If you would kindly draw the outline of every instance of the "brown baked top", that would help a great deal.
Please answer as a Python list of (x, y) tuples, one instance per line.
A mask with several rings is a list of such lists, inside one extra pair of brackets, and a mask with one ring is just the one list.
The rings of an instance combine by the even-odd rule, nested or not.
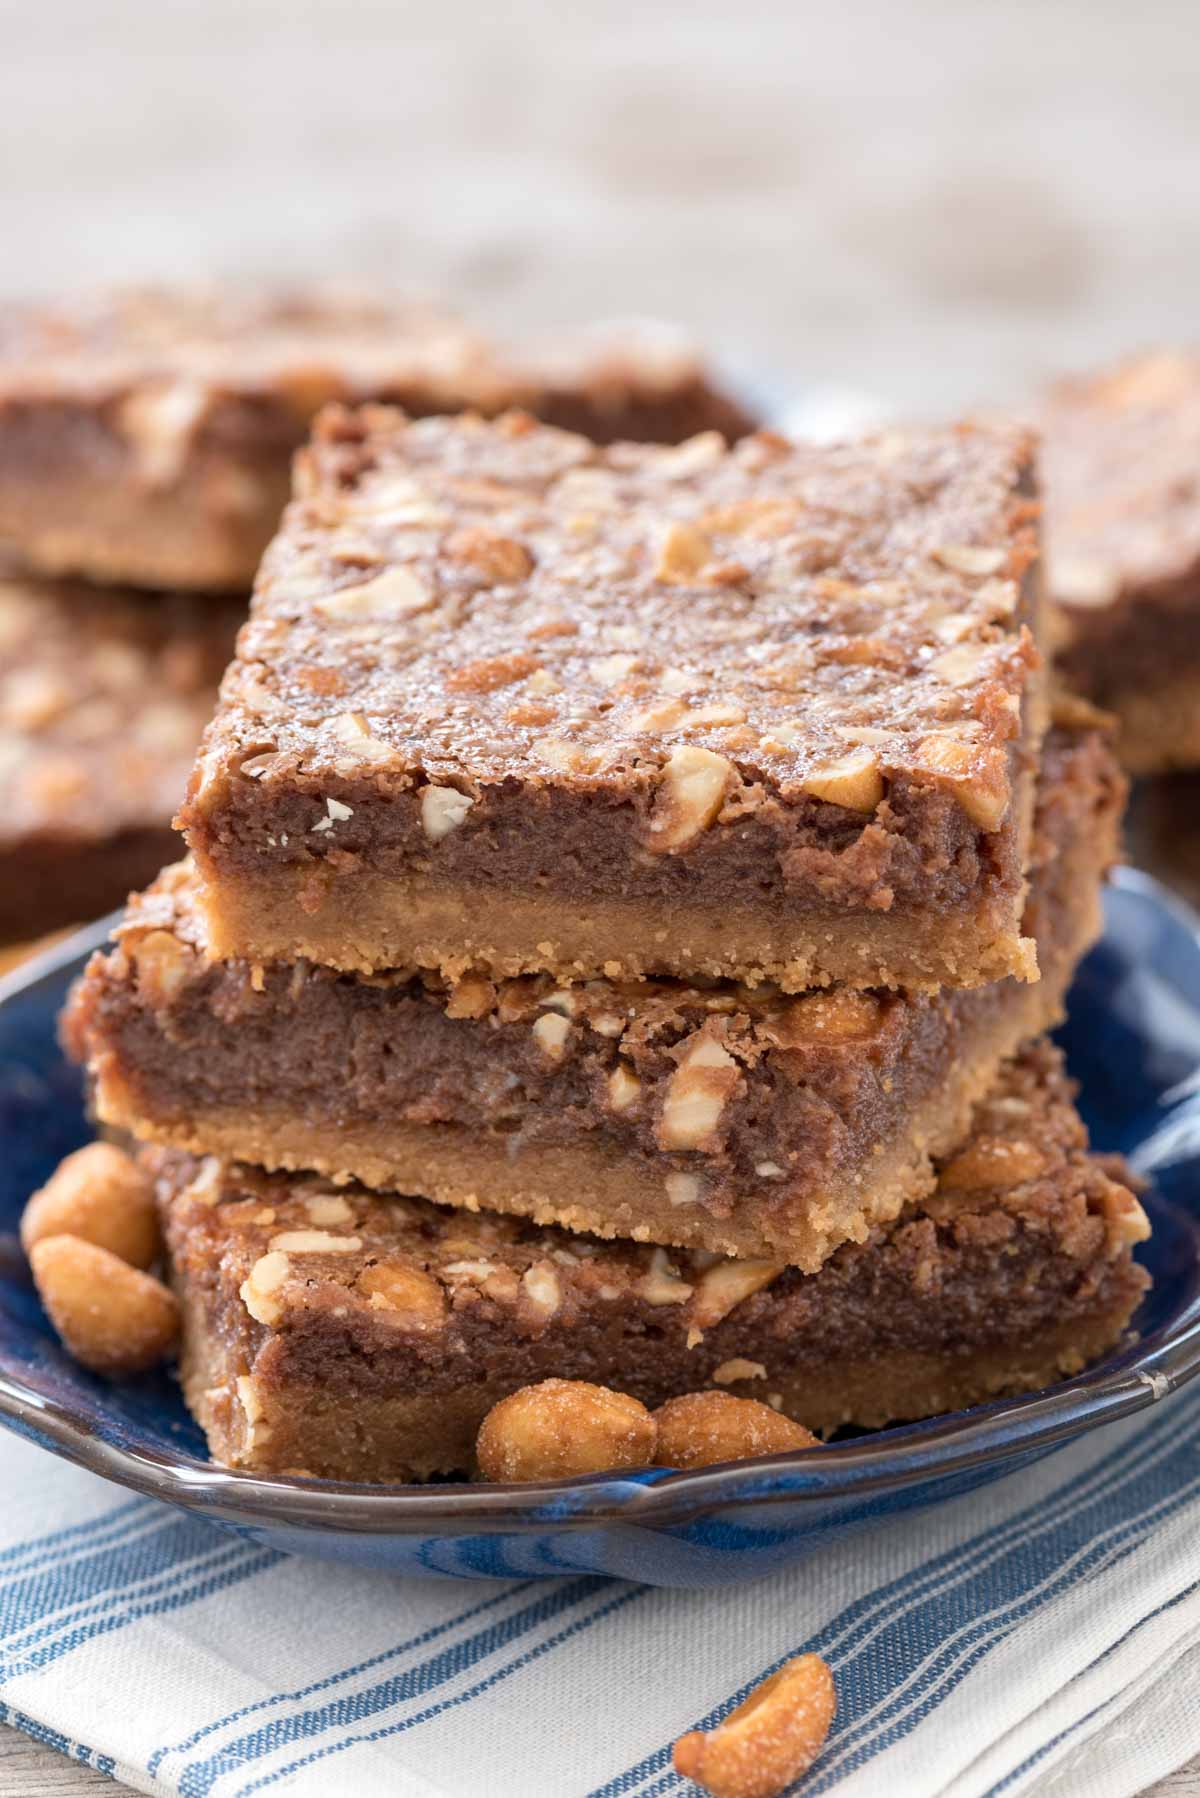
[[(972, 1316), (971, 1287), (995, 1295), (999, 1268), (1019, 1281), (1013, 1304), (1034, 1304), (1040, 1278), (1050, 1291), (1066, 1294), (1064, 1267), (1103, 1268), (1148, 1234), (1145, 1214), (1114, 1168), (1090, 1154), (1058, 1050), (1042, 1039), (1009, 1065), (976, 1113), (967, 1143), (941, 1169), (934, 1197), (858, 1244), (844, 1244), (816, 1276), (761, 1261), (715, 1261), (712, 1256), (588, 1238), (506, 1217), (449, 1211), (420, 1200), (372, 1195), (355, 1186), (335, 1189), (317, 1177), (273, 1174), (161, 1150), (143, 1151), (156, 1177), (178, 1278), (211, 1289), (210, 1320), (252, 1340), (282, 1330), (300, 1355), (306, 1333), (325, 1341), (321, 1380), (340, 1377), (335, 1341), (355, 1340), (354, 1380), (385, 1377), (385, 1354), (413, 1346), (432, 1375), (461, 1383), (490, 1337), (502, 1343), (580, 1327), (601, 1313), (637, 1332), (638, 1355), (645, 1355), (647, 1330), (700, 1343), (720, 1354), (727, 1319), (732, 1352), (747, 1325), (783, 1332), (789, 1316), (799, 1329), (820, 1318), (831, 1353), (871, 1313), (871, 1328), (898, 1340), (954, 1340), (963, 1332), (1002, 1337), (1014, 1320)], [(889, 1295), (886, 1316), (869, 1300), (882, 1289)]]
[(583, 786), (602, 798), (650, 783), (667, 767), (667, 803), (651, 823), (649, 849), (676, 849), (690, 840), (688, 804), (744, 815), (766, 796), (823, 799), (869, 815), (896, 776), (950, 790), (980, 829), (999, 829), (1013, 794), (1012, 755), (1034, 656), (1022, 580), (1035, 554), (1029, 437), (998, 425), (888, 435), (830, 448), (796, 445), (763, 433), (730, 449), (713, 433), (671, 450), (620, 445), (606, 450), (515, 413), (491, 424), (476, 417), (408, 421), (384, 408), (325, 412), (297, 470), (297, 496), (261, 569), (252, 615), (206, 743), (196, 797), (203, 811), (214, 787), (253, 779), (263, 792), (327, 778), (386, 792), (426, 782), (435, 789), (427, 830), (437, 840), (485, 785)]
[(503, 343), (466, 324), (445, 308), (377, 290), (331, 283), (284, 289), (142, 287), (105, 291), (54, 304), (8, 303), (0, 307), (0, 402), (68, 398), (98, 402), (136, 392), (146, 421), (201, 420), (206, 407), (225, 397), (283, 399), (303, 422), (325, 401), (388, 397), (415, 408), (459, 410), (470, 405), (490, 413), (512, 405), (585, 397), (597, 411), (620, 413), (631, 401), (668, 398), (706, 379), (705, 363), (696, 346), (671, 329), (629, 326), (598, 327), (522, 345)]
[(104, 292), (51, 306), (10, 304), (0, 311), (0, 399), (65, 396), (100, 399), (130, 389), (162, 389), (162, 403), (183, 410), (189, 398), (197, 409), (220, 394), (292, 396), (301, 419), (330, 397), (380, 393), (387, 385), (427, 387), (451, 404), (504, 404), (513, 383), (501, 385), (494, 351), (485, 338), (436, 308), (345, 289), (315, 287), (288, 292), (145, 288)]
[(1200, 575), (1200, 353), (1163, 351), (1139, 356), (1103, 373), (1061, 381), (1051, 392), (1046, 410), (1042, 466), (1046, 509), (1046, 548), (1049, 590), (1056, 599), (1075, 608), (1099, 608), (1144, 589), (1159, 589)]
[(0, 572), (0, 838), (0, 846), (17, 844), (31, 836), (102, 839), (128, 828), (165, 825), (180, 798), (245, 608), (244, 603), (158, 594), (142, 595), (66, 582), (35, 581)]

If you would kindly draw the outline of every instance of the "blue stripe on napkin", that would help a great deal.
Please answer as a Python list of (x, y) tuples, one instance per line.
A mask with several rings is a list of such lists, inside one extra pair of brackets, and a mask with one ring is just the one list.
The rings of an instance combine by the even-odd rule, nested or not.
[[(819, 1765), (805, 1785), (805, 1798), (827, 1791), (913, 1729), (1023, 1618), (1073, 1584), (1093, 1577), (1137, 1547), (1156, 1526), (1200, 1494), (1197, 1453), (1200, 1436), (1200, 1401), (1195, 1398), (1176, 1402), (1124, 1442), (1118, 1463), (1105, 1462), (1064, 1482), (1052, 1500), (1043, 1499), (929, 1562), (919, 1578), (908, 1575), (844, 1610), (822, 1629), (753, 1673), (728, 1699), (686, 1727), (712, 1729), (785, 1660), (804, 1652), (821, 1652), (834, 1670), (838, 1696), (838, 1717)], [(591, 1798), (650, 1798), (689, 1787), (671, 1767), (671, 1743), (591, 1792)]]
[[(1200, 1501), (1200, 1394), (1183, 1394), (1116, 1432), (1119, 1452), (1097, 1456), (1094, 1448), (1044, 1464), (1037, 1500), (1030, 1501), (1017, 1475), (1008, 1485), (1015, 1509), (898, 1574), (894, 1572), (815, 1626), (801, 1622), (788, 1649), (755, 1662), (753, 1636), (729, 1642), (730, 1695), (689, 1725), (676, 1718), (689, 1673), (675, 1668), (664, 1727), (713, 1727), (783, 1660), (808, 1649), (822, 1653), (834, 1669), (840, 1709), (826, 1751), (803, 1787), (808, 1798), (866, 1774), (872, 1788), (887, 1778), (888, 1751), (909, 1739), (964, 1682), (981, 1677), (989, 1655), (1038, 1613), (1137, 1555), (1158, 1529)], [(554, 1657), (619, 1612), (629, 1628), (675, 1626), (673, 1606), (694, 1617), (685, 1598), (581, 1574), (550, 1586), (530, 1581), (506, 1584), (419, 1628), (420, 1604), (408, 1605), (409, 1627), (400, 1639), (322, 1669), (319, 1646), (307, 1657), (315, 1677), (263, 1696), (249, 1684), (246, 1701), (205, 1718), (191, 1695), (176, 1732), (136, 1759), (151, 1777), (189, 1798), (238, 1798), (287, 1784), (307, 1793), (341, 1789), (338, 1759), (365, 1745), (412, 1738), (454, 1710), (482, 1705), (500, 1733), (528, 1726), (497, 1698), (506, 1681)], [(284, 1558), (149, 1501), (134, 1500), (97, 1510), (91, 1519), (8, 1545), (0, 1553), (0, 1676), (8, 1680), (48, 1671), (93, 1640), (257, 1579)], [(1057, 1712), (1053, 1732), (1031, 1753), (1029, 1735), (993, 1792), (1023, 1790), (1061, 1751), (1122, 1710), (1119, 1689), (1097, 1706), (1095, 1686), (1081, 1687), (1079, 1716)], [(593, 1788), (592, 1798), (654, 1798), (688, 1790), (671, 1768), (671, 1741), (666, 1740)], [(5, 1717), (86, 1764), (114, 1770), (110, 1739), (98, 1751), (67, 1735), (70, 1704), (31, 1716), (25, 1685)], [(1072, 1672), (1064, 1692), (1146, 1626), (1200, 1591), (1194, 1567), (1170, 1597), (1159, 1586), (1142, 1617), (1126, 1615), (1098, 1657)], [(939, 1540), (939, 1512), (909, 1524)]]

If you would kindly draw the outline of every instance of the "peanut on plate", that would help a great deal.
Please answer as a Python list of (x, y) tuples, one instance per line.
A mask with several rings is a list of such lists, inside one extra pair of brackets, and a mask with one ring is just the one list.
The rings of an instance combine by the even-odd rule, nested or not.
[(712, 1390), (688, 1394), (669, 1400), (653, 1414), (658, 1426), (657, 1463), (682, 1470), (819, 1446), (819, 1439), (805, 1428), (763, 1402)]
[(165, 1358), (175, 1344), (179, 1326), (178, 1306), (173, 1294), (159, 1280), (131, 1266), (106, 1249), (75, 1236), (60, 1234), (35, 1241), (29, 1254), (35, 1285), (57, 1333), (73, 1357), (96, 1372), (117, 1378), (146, 1370)]
[(491, 1408), (480, 1429), (477, 1444), (478, 1465), (484, 1478), (493, 1481), (525, 1481), (562, 1478), (613, 1469), (649, 1466), (655, 1459), (656, 1427), (650, 1412), (636, 1398), (587, 1382), (552, 1379), (516, 1391)]

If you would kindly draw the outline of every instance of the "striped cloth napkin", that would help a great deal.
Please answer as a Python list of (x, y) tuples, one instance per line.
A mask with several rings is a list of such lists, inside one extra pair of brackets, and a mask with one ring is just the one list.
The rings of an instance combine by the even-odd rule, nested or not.
[(1037, 1791), (1067, 1798), (1128, 1798), (1200, 1752), (1200, 1390), (1186, 1391), (943, 1508), (879, 1523), (768, 1582), (710, 1592), (649, 1590), (591, 1576), (544, 1582), (406, 1581), (279, 1555), (158, 1503), (137, 1499), (10, 1436), (0, 1438), (0, 1690), (3, 1719), (142, 1791), (231, 1798), (262, 1792), (365, 1798), (639, 1798), (693, 1790), (671, 1771), (670, 1743), (685, 1730), (714, 1723), (773, 1667), (803, 1649), (821, 1652), (833, 1668), (840, 1706), (832, 1735), (801, 1791), (928, 1798)]

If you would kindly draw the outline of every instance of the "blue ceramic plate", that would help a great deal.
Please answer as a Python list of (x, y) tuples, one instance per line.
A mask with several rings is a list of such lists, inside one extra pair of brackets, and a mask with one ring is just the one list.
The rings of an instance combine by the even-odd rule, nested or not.
[(90, 1376), (62, 1353), (31, 1290), (14, 1235), (24, 1197), (88, 1134), (77, 1076), (57, 1052), (54, 1021), (68, 985), (106, 929), (96, 925), (0, 983), (0, 1233), (0, 1338), (0, 1419), (21, 1434), (113, 1481), (188, 1509), (272, 1547), (380, 1568), (468, 1577), (595, 1571), (663, 1585), (705, 1585), (757, 1577), (811, 1549), (832, 1532), (862, 1527), (881, 1516), (925, 1506), (1011, 1472), (1080, 1433), (1152, 1403), (1200, 1370), (1200, 1062), (1200, 940), (1195, 919), (1146, 877), (1124, 871), (1107, 898), (1107, 934), (1079, 973), (1064, 1039), (1095, 1143), (1129, 1153), (1156, 1181), (1147, 1203), (1155, 1230), (1145, 1256), (1156, 1283), (1137, 1320), (1140, 1339), (1082, 1375), (1031, 1396), (769, 1460), (680, 1474), (658, 1472), (520, 1487), (452, 1485), (386, 1489), (254, 1476), (213, 1467), (168, 1375), (113, 1387)]

